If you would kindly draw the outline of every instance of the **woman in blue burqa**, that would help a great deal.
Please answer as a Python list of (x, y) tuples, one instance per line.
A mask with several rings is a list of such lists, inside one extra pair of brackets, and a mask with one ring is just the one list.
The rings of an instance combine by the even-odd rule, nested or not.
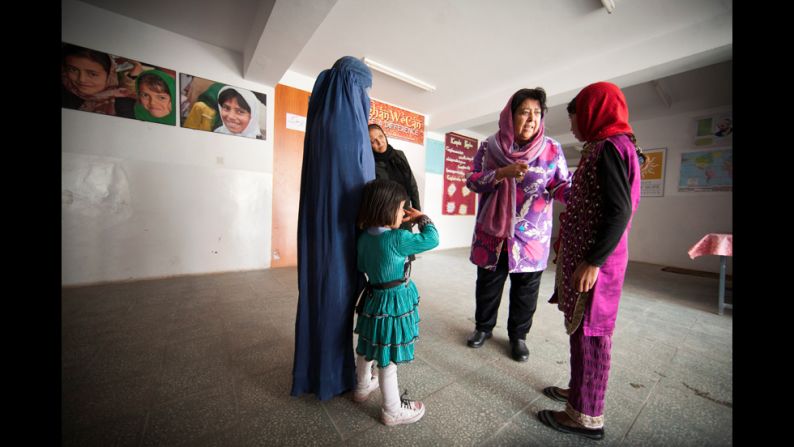
[(296, 322), (292, 396), (313, 392), (320, 400), (326, 400), (352, 389), (356, 383), (353, 349), (353, 322), (356, 293), (364, 283), (364, 278), (356, 269), (356, 217), (363, 185), (375, 177), (374, 162), (367, 129), (370, 106), (368, 90), (372, 83), (372, 75), (368, 67), (354, 57), (346, 56), (336, 61), (332, 68), (321, 72), (313, 87), (308, 108), (301, 179), (298, 232), (298, 275), (299, 295)]

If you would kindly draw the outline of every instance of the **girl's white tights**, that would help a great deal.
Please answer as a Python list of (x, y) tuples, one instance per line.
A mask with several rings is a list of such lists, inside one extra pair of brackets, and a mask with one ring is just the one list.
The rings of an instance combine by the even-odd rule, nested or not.
[(398, 412), (400, 408), (400, 402), (399, 389), (397, 377), (397, 365), (391, 362), (386, 368), (379, 368), (379, 384), (383, 398), (383, 410), (388, 413), (394, 414)]
[[(397, 365), (391, 362), (386, 368), (379, 368), (379, 385), (383, 398), (383, 410), (394, 415), (400, 408), (400, 404), (399, 387), (397, 377)], [(373, 361), (367, 361), (364, 356), (356, 355), (357, 388), (367, 388), (371, 380), (371, 376)]]
[(371, 380), (372, 368), (374, 361), (367, 361), (365, 357), (361, 355), (356, 355), (356, 366), (357, 384), (357, 388), (362, 389), (366, 389), (369, 385)]

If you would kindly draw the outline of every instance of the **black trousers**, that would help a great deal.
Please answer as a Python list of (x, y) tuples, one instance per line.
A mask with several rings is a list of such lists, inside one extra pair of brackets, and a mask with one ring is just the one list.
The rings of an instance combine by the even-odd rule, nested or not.
[(508, 275), (510, 276), (510, 299), (507, 332), (510, 339), (520, 339), (524, 340), (531, 327), (533, 318), (537, 305), (537, 301), (542, 271), (521, 273), (508, 273), (508, 253), (502, 252), (495, 272), (479, 267), (477, 271), (476, 292), (476, 308), (475, 317), (477, 330), (491, 333), (496, 323), (504, 285)]

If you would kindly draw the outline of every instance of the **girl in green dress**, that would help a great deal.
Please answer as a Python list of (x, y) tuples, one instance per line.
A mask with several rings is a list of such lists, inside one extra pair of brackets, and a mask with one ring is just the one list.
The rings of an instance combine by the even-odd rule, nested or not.
[[(439, 243), (437, 230), (430, 219), (420, 211), (413, 208), (403, 208), (408, 197), (403, 186), (392, 180), (378, 179), (365, 184), (357, 220), (358, 226), (364, 230), (357, 242), (357, 269), (367, 275), (368, 285), (361, 298), (358, 317), (354, 333), (358, 334), (356, 353), (357, 384), (352, 398), (358, 402), (366, 401), (372, 391), (380, 387), (383, 397), (382, 422), (387, 425), (407, 424), (418, 421), (425, 413), (423, 402), (410, 400), (399, 394), (395, 364), (413, 361), (414, 345), (419, 335), (418, 292), (410, 276), (408, 256), (432, 249)], [(416, 233), (399, 228), (405, 222), (418, 225), (420, 232)], [(376, 363), (379, 369), (378, 375), (372, 375), (372, 366)]]

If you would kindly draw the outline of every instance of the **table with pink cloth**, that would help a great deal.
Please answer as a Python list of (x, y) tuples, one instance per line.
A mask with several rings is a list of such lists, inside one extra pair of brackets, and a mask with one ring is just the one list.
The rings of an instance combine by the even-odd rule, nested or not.
[(718, 310), (719, 316), (723, 314), (726, 307), (732, 309), (732, 304), (727, 304), (724, 302), (726, 270), (727, 264), (727, 257), (732, 255), (732, 234), (709, 233), (702, 238), (694, 245), (689, 249), (688, 253), (691, 259), (704, 255), (720, 255), (720, 276), (719, 293)]

